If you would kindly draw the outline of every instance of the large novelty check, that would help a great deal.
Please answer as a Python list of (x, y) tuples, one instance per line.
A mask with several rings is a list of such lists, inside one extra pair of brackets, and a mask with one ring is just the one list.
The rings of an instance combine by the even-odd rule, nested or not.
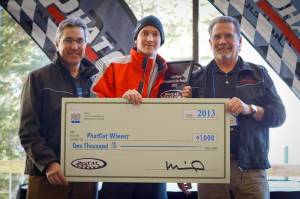
[(123, 99), (64, 98), (62, 104), (61, 164), (64, 174), (69, 181), (91, 181), (114, 182), (195, 182), (218, 183), (228, 183), (230, 174), (229, 129), (229, 117), (225, 110), (225, 99), (148, 99), (143, 99), (142, 105), (135, 105), (129, 104)]

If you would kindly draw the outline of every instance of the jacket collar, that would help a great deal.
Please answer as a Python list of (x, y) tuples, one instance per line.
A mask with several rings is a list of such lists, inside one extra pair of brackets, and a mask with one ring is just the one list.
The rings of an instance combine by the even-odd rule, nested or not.
[(238, 64), (240, 65), (240, 70), (242, 71), (246, 71), (247, 70), (253, 72), (254, 72), (253, 68), (249, 65), (249, 63), (244, 61), (240, 56), (237, 63)]
[[(85, 78), (89, 78), (98, 73), (98, 69), (88, 60), (85, 58), (84, 57), (80, 64), (79, 72), (81, 76)], [(57, 54), (55, 55), (53, 61), (58, 68), (65, 74), (67, 74), (70, 76), (71, 76), (70, 72), (64, 64), (64, 63), (59, 53), (55, 53)]]
[[(247, 72), (247, 71), (251, 73), (258, 79), (260, 79), (260, 73), (259, 75), (253, 67), (251, 63), (247, 62), (246, 62), (239, 56), (237, 63), (236, 63), (239, 67), (238, 71), (239, 75), (241, 73)], [(214, 58), (207, 66), (207, 70), (209, 68), (215, 67), (213, 66), (216, 65)]]
[[(254, 71), (252, 67), (250, 66), (248, 62), (245, 62), (239, 55), (238, 60), (235, 67), (238, 65), (239, 69), (239, 72), (245, 71), (249, 71), (253, 72)], [(209, 67), (213, 67), (215, 66), (217, 67), (215, 60), (213, 58), (212, 62), (211, 60), (207, 66)]]
[[(142, 67), (143, 63), (148, 63), (150, 62), (152, 64), (154, 60), (151, 58), (150, 58), (142, 53), (138, 52), (136, 48), (135, 47), (130, 50), (130, 53), (133, 59), (135, 59)], [(165, 60), (158, 54), (157, 53), (156, 59), (157, 60), (155, 60), (158, 66), (158, 71), (165, 71), (167, 69), (167, 65)], [(139, 65), (138, 67), (140, 67)]]

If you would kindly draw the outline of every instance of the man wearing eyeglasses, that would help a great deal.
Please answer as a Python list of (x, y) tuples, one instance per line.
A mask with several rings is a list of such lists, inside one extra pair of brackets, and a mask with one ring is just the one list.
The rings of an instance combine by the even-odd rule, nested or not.
[(97, 74), (98, 70), (91, 64), (82, 65), (81, 63), (85, 53), (85, 49), (88, 38), (88, 31), (86, 26), (80, 18), (75, 19), (67, 19), (61, 22), (57, 30), (55, 39), (57, 51), (57, 55), (55, 59), (52, 63), (30, 73), (24, 86), (22, 94), (21, 111), (21, 119), (19, 133), (20, 141), (26, 152), (26, 164), (25, 173), (29, 175), (29, 184), (27, 194), (27, 198), (32, 199), (54, 199), (64, 199), (68, 198), (93, 199), (97, 197), (97, 183), (79, 182), (67, 182), (60, 168), (61, 106), (61, 99), (64, 97), (89, 97), (93, 76)]
[[(232, 198), (245, 199), (255, 198), (258, 199), (266, 199), (270, 198), (266, 170), (271, 167), (268, 159), (269, 145), (269, 128), (280, 126), (285, 121), (285, 109), (281, 99), (277, 92), (273, 82), (267, 71), (264, 67), (249, 62), (245, 62), (239, 55), (242, 43), (242, 37), (239, 23), (236, 19), (229, 16), (223, 16), (213, 19), (209, 27), (209, 31), (210, 37), (209, 42), (215, 58), (203, 70), (194, 72), (189, 86), (184, 87), (183, 92), (183, 97), (204, 98), (228, 98), (227, 104), (227, 111), (235, 117), (231, 120), (230, 133), (230, 184), (208, 184), (202, 183), (198, 184), (198, 195), (199, 199), (213, 199), (217, 198), (228, 199)], [(179, 184), (179, 188), (187, 193), (191, 183)]]

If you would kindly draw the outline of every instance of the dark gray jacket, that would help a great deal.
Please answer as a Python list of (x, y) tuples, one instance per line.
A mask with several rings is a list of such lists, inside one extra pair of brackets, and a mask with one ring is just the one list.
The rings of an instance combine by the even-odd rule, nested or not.
[[(240, 69), (238, 73), (238, 77), (235, 89), (235, 97), (240, 98), (243, 102), (260, 106), (265, 109), (264, 116), (261, 122), (256, 121), (251, 115), (238, 115), (238, 121), (240, 132), (239, 157), (239, 164), (242, 169), (266, 169), (271, 167), (268, 159), (269, 145), (269, 128), (280, 126), (284, 122), (286, 115), (284, 106), (276, 90), (273, 82), (264, 67), (256, 65), (251, 63), (245, 62), (240, 58), (239, 59)], [(211, 97), (210, 93), (211, 75), (212, 66), (214, 61), (211, 61), (208, 65), (201, 70), (198, 70), (193, 73), (190, 83), (192, 87), (192, 92), (193, 98), (207, 98)], [(246, 73), (247, 75), (251, 74), (254, 78), (256, 83), (251, 83), (242, 80)]]
[[(75, 86), (69, 72), (63, 64), (60, 58), (58, 58), (52, 63), (37, 70), (30, 73), (24, 86), (22, 94), (21, 111), (21, 117), (19, 133), (20, 141), (26, 152), (26, 164), (25, 173), (31, 175), (44, 175), (44, 169), (46, 165), (52, 162), (60, 162), (61, 115), (61, 99), (64, 97), (77, 97), (77, 93), (75, 91)], [(98, 71), (95, 66), (86, 64), (80, 66), (80, 73), (82, 86), (89, 90), (92, 84), (92, 78)], [(83, 97), (89, 97), (91, 93), (86, 93)]]

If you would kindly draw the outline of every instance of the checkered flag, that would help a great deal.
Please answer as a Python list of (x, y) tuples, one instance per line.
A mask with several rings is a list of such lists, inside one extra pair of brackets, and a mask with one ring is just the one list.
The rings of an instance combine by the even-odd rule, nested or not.
[(105, 63), (112, 58), (120, 56), (128, 53), (133, 44), (132, 40), (126, 38), (133, 38), (134, 29), (136, 24), (136, 18), (125, 2), (121, 0), (100, 1), (96, 0), (81, 1), (77, 0), (69, 0), (64, 2), (53, 0), (1, 0), (0, 4), (22, 27), (32, 38), (51, 60), (53, 59), (56, 53), (55, 42), (55, 35), (58, 24), (65, 18), (80, 17), (86, 24), (90, 32), (89, 43), (86, 48), (86, 58), (83, 63), (93, 62), (98, 67), (99, 71), (104, 71)]

